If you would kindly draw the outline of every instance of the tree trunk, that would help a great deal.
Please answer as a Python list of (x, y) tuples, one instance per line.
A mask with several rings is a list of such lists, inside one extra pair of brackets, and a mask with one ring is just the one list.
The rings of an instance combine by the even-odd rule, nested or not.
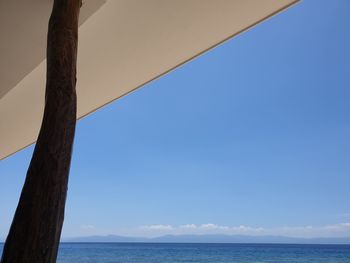
[(76, 123), (76, 66), (77, 52), (78, 20), (81, 0), (55, 0), (49, 23), (47, 43), (47, 78), (44, 115), (41, 128), (16, 211), (3, 251), (1, 263), (52, 263), (56, 261), (64, 214), (69, 171)]

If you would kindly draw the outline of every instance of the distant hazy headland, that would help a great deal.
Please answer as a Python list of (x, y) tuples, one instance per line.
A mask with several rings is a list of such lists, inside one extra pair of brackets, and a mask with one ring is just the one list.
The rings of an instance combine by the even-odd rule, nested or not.
[(71, 238), (67, 238), (62, 240), (64, 242), (138, 242), (161, 243), (269, 243), (292, 244), (350, 244), (350, 237), (338, 238), (298, 238), (279, 236), (257, 236), (235, 235), (166, 235), (158, 237), (151, 238), (139, 237), (130, 237), (114, 235), (107, 235), (105, 236), (92, 236)]

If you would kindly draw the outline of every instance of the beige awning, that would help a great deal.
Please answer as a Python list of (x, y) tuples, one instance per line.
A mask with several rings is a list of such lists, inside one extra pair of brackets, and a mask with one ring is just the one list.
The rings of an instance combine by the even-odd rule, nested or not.
[[(146, 83), (166, 73), (182, 64), (293, 4), (298, 0), (86, 0), (82, 9), (79, 40), (78, 63), (78, 118), (85, 116), (106, 104), (140, 87)], [(0, 52), (0, 160), (35, 142), (40, 127), (44, 103), (45, 73), (45, 51), (47, 24), (53, 0), (0, 0), (0, 31), (1, 35)]]

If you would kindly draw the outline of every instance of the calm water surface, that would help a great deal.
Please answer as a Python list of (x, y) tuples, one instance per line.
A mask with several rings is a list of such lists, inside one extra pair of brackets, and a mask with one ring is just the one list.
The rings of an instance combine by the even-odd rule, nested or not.
[[(102, 263), (174, 263), (180, 262), (217, 263), (292, 263), (296, 262), (301, 263), (350, 263), (350, 245), (297, 245), (275, 244), (183, 244), (119, 243), (61, 243), (58, 259), (59, 263), (81, 263), (85, 262)], [(3, 244), (0, 244), (0, 254), (2, 251)]]

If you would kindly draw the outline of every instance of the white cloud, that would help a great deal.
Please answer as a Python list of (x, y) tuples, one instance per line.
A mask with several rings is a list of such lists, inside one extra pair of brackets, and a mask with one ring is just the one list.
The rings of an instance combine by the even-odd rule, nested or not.
[(209, 224), (203, 224), (199, 227), (203, 229), (216, 230), (227, 230), (230, 228), (226, 226), (215, 225), (217, 224), (207, 223)]
[(248, 235), (279, 235), (293, 237), (304, 237), (308, 238), (317, 237), (341, 237), (350, 236), (350, 223), (347, 222), (330, 225), (318, 226), (290, 226), (266, 228), (241, 225), (235, 226), (227, 226), (210, 223), (195, 225), (197, 224), (187, 224), (176, 226), (159, 224), (157, 225), (140, 226), (138, 234), (143, 235), (150, 235), (155, 236), (161, 234), (171, 234), (175, 235), (184, 234), (224, 234), (233, 235), (237, 234)]
[(179, 228), (182, 229), (195, 229), (198, 227), (194, 224), (186, 224), (184, 225), (180, 225)]
[(140, 228), (144, 230), (173, 230), (173, 227), (171, 225), (167, 225), (157, 224), (155, 225), (151, 225), (141, 226)]
[(256, 235), (260, 233), (264, 232), (264, 229), (260, 227), (256, 228), (242, 225), (236, 226), (231, 226), (220, 225), (211, 223), (202, 224), (198, 225), (194, 224), (186, 224), (177, 226), (165, 225), (157, 225), (141, 226), (140, 229), (150, 231), (157, 231), (161, 230), (162, 232), (166, 232), (166, 234), (175, 234), (173, 235), (180, 234), (252, 234)]

